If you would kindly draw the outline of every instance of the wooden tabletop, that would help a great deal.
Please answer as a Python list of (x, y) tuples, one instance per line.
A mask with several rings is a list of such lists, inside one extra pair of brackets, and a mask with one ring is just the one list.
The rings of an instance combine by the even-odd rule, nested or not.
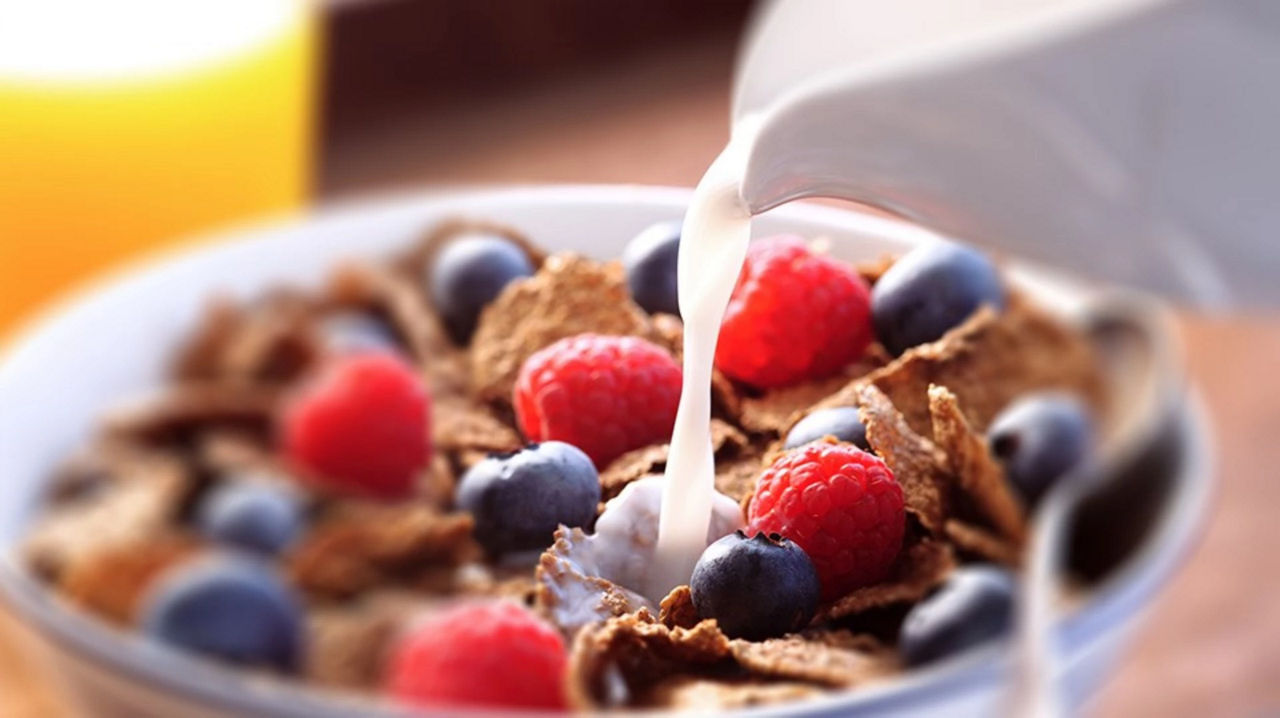
[[(1280, 551), (1280, 475), (1280, 384), (1274, 373), (1280, 365), (1280, 322), (1185, 316), (1182, 321), (1193, 375), (1213, 417), (1217, 451), (1218, 485), (1210, 521), (1198, 546), (1183, 569), (1155, 603), (1129, 655), (1094, 705), (1094, 716), (1259, 716), (1280, 710), (1280, 580), (1275, 554)], [(728, 114), (728, 70), (732, 46), (717, 42), (636, 61), (497, 99), (478, 101), (446, 112), (406, 113), (358, 135), (348, 135), (326, 149), (321, 199), (343, 198), (428, 184), (503, 182), (608, 182), (693, 185), (725, 140)], [(12, 621), (0, 614), (0, 718), (53, 718), (69, 714), (16, 638)]]

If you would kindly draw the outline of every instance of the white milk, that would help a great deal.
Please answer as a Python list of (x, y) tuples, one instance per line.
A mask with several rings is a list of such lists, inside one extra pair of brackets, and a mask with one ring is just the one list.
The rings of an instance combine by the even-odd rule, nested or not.
[(740, 195), (741, 180), (755, 133), (755, 122), (738, 122), (730, 141), (697, 185), (683, 223), (678, 260), (678, 300), (684, 323), (682, 391), (666, 466), (657, 544), (650, 576), (652, 584), (671, 588), (688, 582), (693, 568), (706, 545), (714, 492), (714, 461), (710, 431), (712, 366), (721, 322), (745, 259), (750, 233), (750, 214)]

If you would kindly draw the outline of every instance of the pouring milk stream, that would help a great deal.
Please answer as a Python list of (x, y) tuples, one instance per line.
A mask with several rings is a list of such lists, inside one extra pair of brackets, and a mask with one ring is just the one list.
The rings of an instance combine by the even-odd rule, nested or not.
[(1273, 241), (1280, 224), (1280, 97), (1270, 83), (1280, 71), (1280, 5), (1247, 0), (903, 0), (809, 0), (765, 5), (740, 64), (732, 138), (698, 184), (684, 221), (678, 268), (679, 301), (685, 324), (683, 387), (666, 469), (657, 546), (649, 571), (650, 595), (686, 582), (705, 545), (714, 494), (714, 464), (709, 427), (711, 374), (719, 326), (746, 254), (751, 216), (793, 199), (822, 196), (850, 199), (894, 210), (945, 233), (1069, 269), (1086, 277), (1128, 284), (1194, 303), (1280, 305), (1280, 244)]
[(712, 368), (720, 324), (745, 258), (750, 236), (750, 213), (740, 194), (741, 178), (754, 137), (754, 125), (748, 121), (735, 126), (733, 137), (697, 185), (683, 223), (678, 261), (678, 296), (684, 327), (682, 391), (670, 446), (653, 568), (653, 580), (667, 589), (687, 581), (706, 543), (714, 489), (714, 461), (710, 428)]

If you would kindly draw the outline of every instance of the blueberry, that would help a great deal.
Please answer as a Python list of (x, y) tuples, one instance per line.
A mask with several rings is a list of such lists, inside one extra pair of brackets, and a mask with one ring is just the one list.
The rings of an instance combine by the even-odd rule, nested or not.
[(649, 313), (666, 313), (680, 316), (677, 295), (677, 264), (681, 227), (680, 222), (665, 222), (650, 226), (630, 241), (621, 255), (631, 295), (634, 301)]
[(213, 540), (232, 546), (266, 554), (277, 553), (291, 543), (300, 532), (303, 522), (303, 507), (299, 495), (285, 487), (254, 480), (240, 480), (225, 483), (215, 488), (205, 495), (196, 509), (197, 522), (203, 533)]
[(936, 340), (949, 330), (960, 324), (984, 303), (1001, 310), (1005, 305), (1005, 293), (996, 269), (984, 255), (972, 249), (948, 242), (937, 242), (915, 248), (892, 265), (875, 284), (872, 290), (872, 317), (877, 336), (886, 349), (895, 356), (914, 346)]
[(731, 637), (758, 640), (778, 636), (803, 628), (813, 618), (820, 595), (820, 583), (815, 567), (807, 554), (795, 543), (776, 534), (765, 536), (762, 532), (749, 539), (741, 530), (713, 542), (703, 553), (695, 566), (690, 583), (691, 597), (700, 618), (715, 618), (722, 632)]
[(993, 421), (988, 431), (988, 440), (992, 453), (1003, 464), (1007, 478), (1028, 505), (1034, 506), (1057, 480), (1065, 475), (1089, 453), (1093, 442), (1093, 424), (1089, 411), (1077, 400), (1064, 394), (1045, 393), (1023, 397), (1004, 409)]
[(1006, 635), (1009, 631), (1013, 621), (1015, 581), (1006, 570), (988, 566), (971, 566), (956, 570), (940, 589), (914, 606), (906, 615), (899, 637), (900, 650), (909, 665), (915, 666), (952, 655)]
[(449, 242), (436, 256), (430, 270), (431, 299), (454, 340), (465, 344), (474, 332), (479, 315), (484, 307), (496, 298), (505, 286), (514, 279), (530, 276), (534, 273), (534, 267), (523, 249), (508, 239), (499, 236), (478, 234), (458, 237)]
[(365, 313), (351, 311), (333, 314), (324, 320), (321, 330), (326, 348), (333, 354), (347, 354), (368, 351), (380, 351), (403, 352), (403, 349), (393, 329), (381, 319)]
[(221, 556), (202, 559), (175, 567), (164, 574), (148, 596), (142, 610), (142, 629), (145, 634), (166, 644), (235, 664), (277, 668), (283, 671), (294, 671), (299, 665), (304, 632), (302, 606), (289, 588), (266, 566), (246, 557)]
[(789, 449), (801, 446), (829, 435), (840, 441), (851, 443), (867, 452), (871, 450), (866, 438), (866, 428), (862, 423), (857, 409), (850, 407), (836, 407), (817, 411), (807, 416), (792, 427), (785, 440), (784, 448)]
[(599, 476), (591, 459), (575, 446), (557, 440), (530, 445), (513, 453), (492, 455), (471, 467), (462, 478), (458, 488), (457, 501), (459, 507), (472, 513), (475, 521), (475, 535), (480, 544), (492, 555), (546, 548), (551, 542), (555, 530), (560, 523), (572, 527), (589, 527), (594, 518), (601, 495)]

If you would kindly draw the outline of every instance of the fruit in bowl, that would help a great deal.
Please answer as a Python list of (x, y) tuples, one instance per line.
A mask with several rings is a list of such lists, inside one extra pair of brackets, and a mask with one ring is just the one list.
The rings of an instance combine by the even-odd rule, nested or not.
[[(656, 597), (611, 576), (652, 542), (652, 518), (634, 498), (664, 463), (670, 418), (662, 409), (680, 353), (680, 319), (635, 303), (623, 266), (569, 253), (548, 253), (514, 230), (456, 221), (386, 259), (340, 264), (321, 290), (274, 289), (246, 301), (214, 303), (176, 351), (168, 384), (155, 396), (110, 415), (96, 436), (62, 466), (47, 505), (27, 536), (25, 558), (53, 589), (118, 628), (240, 670), (283, 674), (286, 680), (428, 705), (461, 703), (503, 705), (521, 695), (439, 694), (424, 685), (423, 635), (456, 635), (468, 647), (517, 635), (555, 635), (539, 653), (565, 680), (556, 704), (572, 708), (685, 707), (710, 699), (720, 706), (810, 698), (885, 683), (906, 669), (904, 616), (944, 595), (959, 567), (1017, 563), (1027, 525), (1019, 490), (984, 433), (1007, 407), (1044, 390), (1070, 395), (1089, 413), (1106, 411), (1098, 366), (1079, 331), (1010, 287), (1004, 307), (981, 305), (938, 337), (891, 357), (874, 338), (874, 288), (891, 263), (875, 255), (859, 266), (827, 257), (803, 239), (777, 240), (787, 252), (855, 278), (865, 345), (848, 353), (848, 327), (839, 326), (839, 366), (804, 361), (778, 385), (717, 373), (713, 425), (718, 489), (740, 515), (720, 523), (710, 546), (741, 529), (769, 544), (758, 572), (724, 562), (709, 594), (759, 586), (736, 600), (700, 600), (699, 580)], [(228, 592), (225, 601), (294, 606), (299, 655), (286, 661), (265, 647), (236, 653), (155, 628), (166, 595), (188, 582)], [(481, 233), (508, 242), (528, 259), (531, 274), (514, 273), (481, 307), (468, 342), (458, 338), (432, 300), (438, 262), (450, 245)], [(207, 579), (181, 579), (207, 562), (249, 566), (291, 601), (265, 602)], [(206, 514), (245, 484), (268, 498), (244, 499), (248, 534), (211, 529)], [(600, 540), (609, 511), (635, 510), (622, 543)], [(770, 606), (809, 604), (803, 565), (812, 565), (819, 584), (812, 606), (782, 620)], [(776, 335), (747, 333), (740, 350), (757, 357), (780, 348), (755, 345)], [(226, 626), (227, 640), (262, 634), (247, 620)], [(499, 603), (504, 617), (458, 623)], [(811, 357), (826, 341), (819, 335), (794, 346)], [(806, 420), (817, 434), (804, 441), (790, 438)], [(98, 530), (104, 514), (119, 520), (115, 532)], [(844, 422), (822, 423), (833, 410), (845, 410)], [(755, 293), (743, 290), (735, 299), (750, 308)], [(522, 391), (536, 411), (521, 410)]]

